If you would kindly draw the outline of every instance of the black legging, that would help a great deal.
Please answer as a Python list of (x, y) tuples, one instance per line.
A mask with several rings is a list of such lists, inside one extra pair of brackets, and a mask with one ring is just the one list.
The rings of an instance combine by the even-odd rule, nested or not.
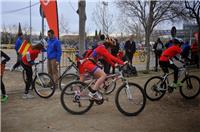
[(27, 81), (25, 89), (25, 94), (28, 94), (30, 88), (32, 84), (33, 79), (32, 78), (33, 73), (32, 68), (33, 67), (25, 65), (22, 61), (21, 64), (24, 69), (26, 73)]
[(170, 62), (159, 61), (160, 66), (162, 69), (164, 73), (169, 73), (168, 67), (174, 70), (174, 83), (177, 83), (178, 79), (178, 75), (179, 69), (176, 65), (172, 64), (170, 64)]
[(21, 59), (21, 55), (17, 55), (17, 61), (14, 65), (13, 67), (14, 71), (17, 67), (19, 67), (21, 63), (20, 64)]
[(1, 76), (1, 89), (2, 95), (6, 95), (5, 86), (3, 82), (3, 76)]

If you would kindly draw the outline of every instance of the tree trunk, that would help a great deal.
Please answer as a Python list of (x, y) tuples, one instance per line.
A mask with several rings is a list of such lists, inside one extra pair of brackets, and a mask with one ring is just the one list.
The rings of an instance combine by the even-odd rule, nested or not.
[(146, 68), (146, 71), (149, 72), (150, 60), (150, 41), (149, 43), (150, 39), (150, 35), (147, 31), (147, 33), (145, 33), (145, 42), (147, 54)]
[(79, 53), (82, 54), (84, 53), (85, 37), (85, 25), (86, 17), (85, 8), (86, 4), (85, 0), (79, 0), (78, 4), (79, 8)]

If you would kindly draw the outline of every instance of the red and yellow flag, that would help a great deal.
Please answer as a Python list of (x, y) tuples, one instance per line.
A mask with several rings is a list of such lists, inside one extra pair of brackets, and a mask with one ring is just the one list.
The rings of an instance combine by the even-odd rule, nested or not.
[(55, 35), (59, 40), (59, 28), (58, 17), (57, 2), (56, 0), (40, 0), (40, 1), (44, 15), (47, 21), (48, 25), (50, 29), (54, 30), (55, 34)]
[(20, 55), (24, 56), (28, 50), (32, 47), (30, 43), (26, 40), (24, 40), (19, 49), (18, 52)]

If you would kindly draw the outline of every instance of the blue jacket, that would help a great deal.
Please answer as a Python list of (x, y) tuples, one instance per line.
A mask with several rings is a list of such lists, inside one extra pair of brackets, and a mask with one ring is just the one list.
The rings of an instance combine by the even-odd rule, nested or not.
[(15, 49), (17, 53), (23, 41), (20, 37), (18, 37), (16, 42), (15, 45)]
[(58, 61), (60, 63), (62, 52), (61, 48), (61, 44), (59, 40), (56, 38), (52, 38), (54, 39), (48, 39), (47, 44), (48, 42), (47, 51), (47, 58), (51, 60), (52, 59), (56, 59), (56, 61)]

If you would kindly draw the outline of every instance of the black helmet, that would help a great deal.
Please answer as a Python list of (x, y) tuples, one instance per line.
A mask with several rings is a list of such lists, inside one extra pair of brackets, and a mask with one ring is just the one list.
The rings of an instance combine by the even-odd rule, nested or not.
[(178, 38), (175, 38), (172, 40), (174, 44), (178, 44), (182, 45), (184, 43), (182, 39)]

